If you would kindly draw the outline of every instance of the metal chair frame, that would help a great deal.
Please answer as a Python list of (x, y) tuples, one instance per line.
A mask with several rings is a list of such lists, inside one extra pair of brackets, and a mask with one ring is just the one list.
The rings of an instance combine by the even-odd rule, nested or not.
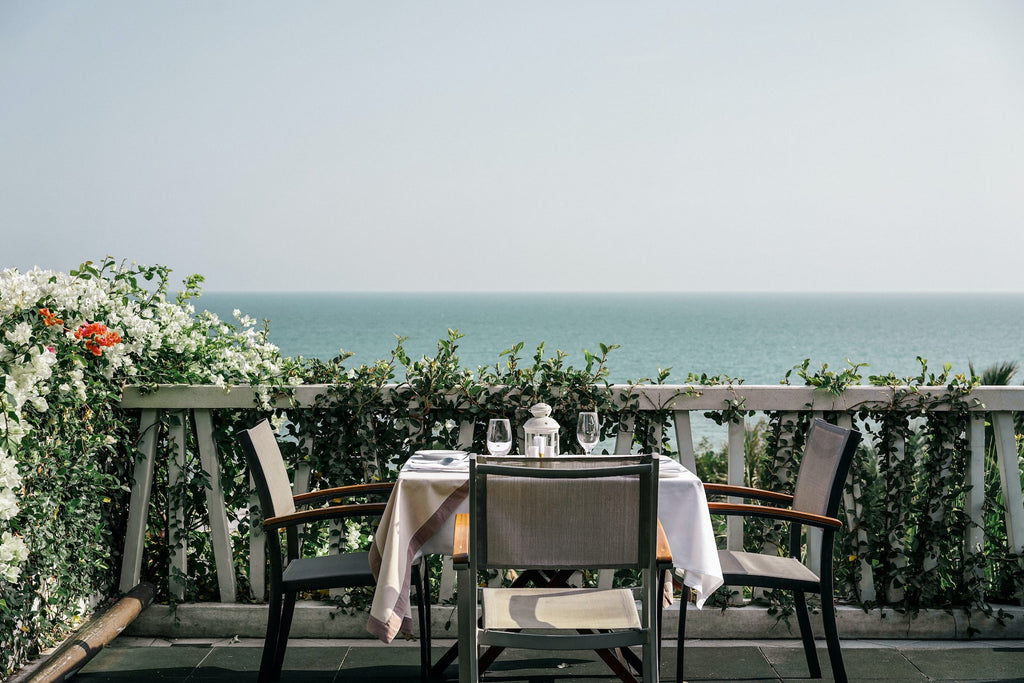
[[(297, 508), (334, 501), (372, 496), (388, 497), (393, 487), (392, 481), (336, 487), (293, 496), (279, 447), (268, 420), (264, 420), (252, 428), (239, 432), (239, 439), (247, 458), (264, 517), (262, 527), (266, 535), (270, 569), (269, 608), (266, 634), (258, 680), (263, 683), (280, 679), (298, 592), (306, 591), (376, 585), (366, 552), (359, 552), (313, 557), (300, 557), (301, 526), (310, 522), (382, 515), (387, 501), (338, 504), (302, 510)], [(430, 671), (430, 653), (429, 592), (426, 558), (413, 565), (412, 583), (415, 587), (420, 629), (421, 680), (426, 681)], [(282, 549), (280, 534), (282, 528), (286, 534), (286, 548)]]
[[(459, 670), (461, 683), (476, 682), (479, 676), (478, 647), (482, 645), (549, 650), (605, 650), (639, 645), (642, 649), (641, 666), (644, 681), (658, 681), (659, 607), (661, 598), (659, 576), (671, 563), (671, 554), (657, 519), (658, 460), (651, 456), (624, 456), (531, 458), (474, 456), (470, 460), (470, 513), (457, 515), (453, 561), (458, 575)], [(487, 552), (488, 516), (488, 487), (497, 485), (495, 478), (571, 480), (573, 486), (586, 486), (586, 482), (611, 477), (633, 477), (639, 487), (639, 523), (636, 532), (637, 551), (634, 562), (622, 563), (621, 558), (599, 567), (631, 567), (639, 570), (641, 577), (640, 629), (604, 630), (584, 628), (534, 630), (488, 629), (477, 623), (477, 609), (483, 589), (478, 590), (476, 579), (480, 570), (512, 568), (492, 564)], [(531, 571), (548, 571), (594, 568), (594, 564), (581, 565), (556, 551), (550, 561), (525, 563), (514, 568)], [(586, 588), (567, 592), (566, 600), (588, 600)], [(507, 523), (517, 523), (521, 511), (503, 509), (501, 513)]]
[[(814, 593), (821, 595), (822, 623), (834, 679), (838, 683), (845, 683), (847, 678), (839, 641), (833, 597), (833, 544), (836, 531), (844, 525), (836, 516), (842, 499), (844, 485), (861, 436), (859, 432), (830, 424), (816, 418), (809, 429), (793, 495), (746, 487), (717, 484), (704, 484), (707, 494), (724, 495), (776, 504), (772, 505), (710, 502), (708, 507), (712, 513), (730, 516), (751, 516), (789, 522), (788, 562), (800, 565), (802, 555), (804, 526), (820, 529), (822, 533), (817, 574), (790, 564), (791, 571), (776, 573), (731, 573), (723, 568), (724, 585), (759, 587), (792, 591), (807, 665), (811, 678), (821, 678), (821, 670), (815, 646), (805, 594)], [(831, 472), (824, 504), (814, 509), (803, 509), (809, 487), (807, 470), (816, 466), (815, 473)], [(677, 681), (683, 681), (684, 643), (687, 601), (683, 600), (680, 611), (677, 645)], [(756, 562), (759, 554), (720, 550), (724, 567), (726, 558), (745, 556)], [(801, 474), (806, 479), (801, 486)], [(787, 505), (792, 507), (782, 508), (777, 505)]]

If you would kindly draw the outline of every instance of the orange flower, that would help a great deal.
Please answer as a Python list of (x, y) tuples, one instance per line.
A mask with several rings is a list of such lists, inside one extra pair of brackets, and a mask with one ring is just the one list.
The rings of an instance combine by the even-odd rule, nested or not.
[(58, 318), (47, 308), (42, 308), (38, 311), (43, 319), (46, 326), (53, 326), (62, 325), (64, 321), (60, 318)]
[(74, 335), (76, 339), (85, 339), (85, 347), (94, 355), (99, 357), (102, 353), (102, 348), (114, 346), (122, 341), (120, 335), (109, 329), (102, 323), (91, 323), (82, 325), (75, 331)]

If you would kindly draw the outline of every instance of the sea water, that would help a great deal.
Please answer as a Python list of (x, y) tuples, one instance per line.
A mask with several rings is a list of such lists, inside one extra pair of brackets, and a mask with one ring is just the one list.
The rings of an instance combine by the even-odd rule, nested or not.
[[(452, 328), (464, 334), (456, 351), (463, 366), (472, 370), (502, 362), (501, 352), (522, 341), (524, 362), (531, 359), (540, 343), (545, 343), (545, 358), (560, 350), (568, 354), (565, 363), (581, 368), (585, 365), (583, 348), (598, 354), (600, 344), (619, 345), (607, 358), (612, 383), (656, 378), (660, 369), (671, 368), (667, 383), (683, 383), (688, 373), (728, 376), (748, 384), (776, 384), (807, 358), (813, 371), (827, 363), (830, 369), (841, 369), (850, 362), (869, 364), (860, 374), (889, 374), (908, 378), (920, 374), (919, 356), (927, 360), (931, 371), (940, 372), (944, 362), (952, 363), (953, 371), (967, 373), (970, 362), (978, 372), (995, 363), (1024, 360), (1024, 294), (897, 294), (493, 293), (205, 293), (195, 304), (230, 320), (233, 308), (260, 320), (269, 319), (269, 338), (285, 355), (331, 359), (343, 349), (354, 354), (345, 364), (349, 367), (389, 357), (399, 335), (406, 338), (404, 349), (413, 358), (437, 353), (437, 343)], [(695, 436), (716, 434), (714, 428), (695, 420)]]

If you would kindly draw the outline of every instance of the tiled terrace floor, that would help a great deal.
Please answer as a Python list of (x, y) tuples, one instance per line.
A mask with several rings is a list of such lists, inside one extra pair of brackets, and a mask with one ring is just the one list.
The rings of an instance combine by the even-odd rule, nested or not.
[[(1024, 641), (848, 641), (843, 642), (846, 665), (851, 681), (1024, 681)], [(122, 637), (115, 640), (96, 656), (73, 680), (82, 683), (97, 683), (105, 681), (226, 681), (255, 681), (261, 650), (261, 641), (160, 640)], [(418, 648), (414, 642), (385, 645), (370, 640), (292, 640), (281, 681), (342, 682), (380, 682), (419, 681)], [(686, 681), (809, 681), (802, 652), (796, 642), (780, 641), (695, 641), (686, 644)], [(587, 653), (542, 653), (508, 650), (488, 671), (483, 680), (504, 683), (578, 682), (601, 683), (616, 681), (601, 661)], [(662, 681), (675, 681), (675, 650), (667, 645), (663, 651)], [(826, 652), (819, 649), (825, 680), (831, 679)], [(457, 669), (452, 665), (443, 680), (457, 681)], [(440, 641), (436, 651), (437, 656), (450, 641)], [(28, 669), (13, 680), (25, 680)]]

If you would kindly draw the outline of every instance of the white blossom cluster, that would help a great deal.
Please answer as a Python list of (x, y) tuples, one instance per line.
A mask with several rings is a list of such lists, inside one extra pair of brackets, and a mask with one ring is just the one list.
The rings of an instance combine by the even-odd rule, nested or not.
[(27, 546), (21, 538), (8, 531), (0, 535), (0, 579), (14, 584), (20, 576), (20, 566), (28, 557)]
[[(277, 347), (267, 342), (252, 319), (235, 312), (237, 325), (229, 326), (207, 311), (196, 315), (193, 305), (167, 301), (162, 294), (146, 296), (124, 279), (74, 276), (66, 273), (35, 269), (24, 274), (11, 269), (0, 271), (0, 495), (0, 581), (15, 581), (27, 553), (23, 539), (12, 533), (9, 521), (18, 513), (18, 495), (22, 485), (15, 454), (24, 435), (32, 429), (24, 409), (29, 405), (39, 414), (49, 410), (47, 398), (54, 389), (81, 402), (88, 402), (87, 370), (97, 371), (110, 380), (117, 377), (140, 382), (181, 382), (227, 386), (234, 383), (255, 383), (281, 376), (285, 369)], [(100, 353), (69, 353), (66, 362), (58, 362), (63, 349), (76, 348), (84, 343), (74, 333), (83, 326), (99, 322), (121, 339), (103, 347)], [(52, 316), (49, 325), (39, 309), (47, 309)]]
[[(0, 523), (5, 522), (13, 517), (18, 510), (16, 492), (21, 488), (21, 479), (14, 458), (8, 455), (4, 449), (0, 448)], [(0, 581), (5, 580), (11, 582), (16, 581), (20, 573), (20, 564), (27, 558), (27, 549), (23, 540), (9, 531), (0, 535)]]

